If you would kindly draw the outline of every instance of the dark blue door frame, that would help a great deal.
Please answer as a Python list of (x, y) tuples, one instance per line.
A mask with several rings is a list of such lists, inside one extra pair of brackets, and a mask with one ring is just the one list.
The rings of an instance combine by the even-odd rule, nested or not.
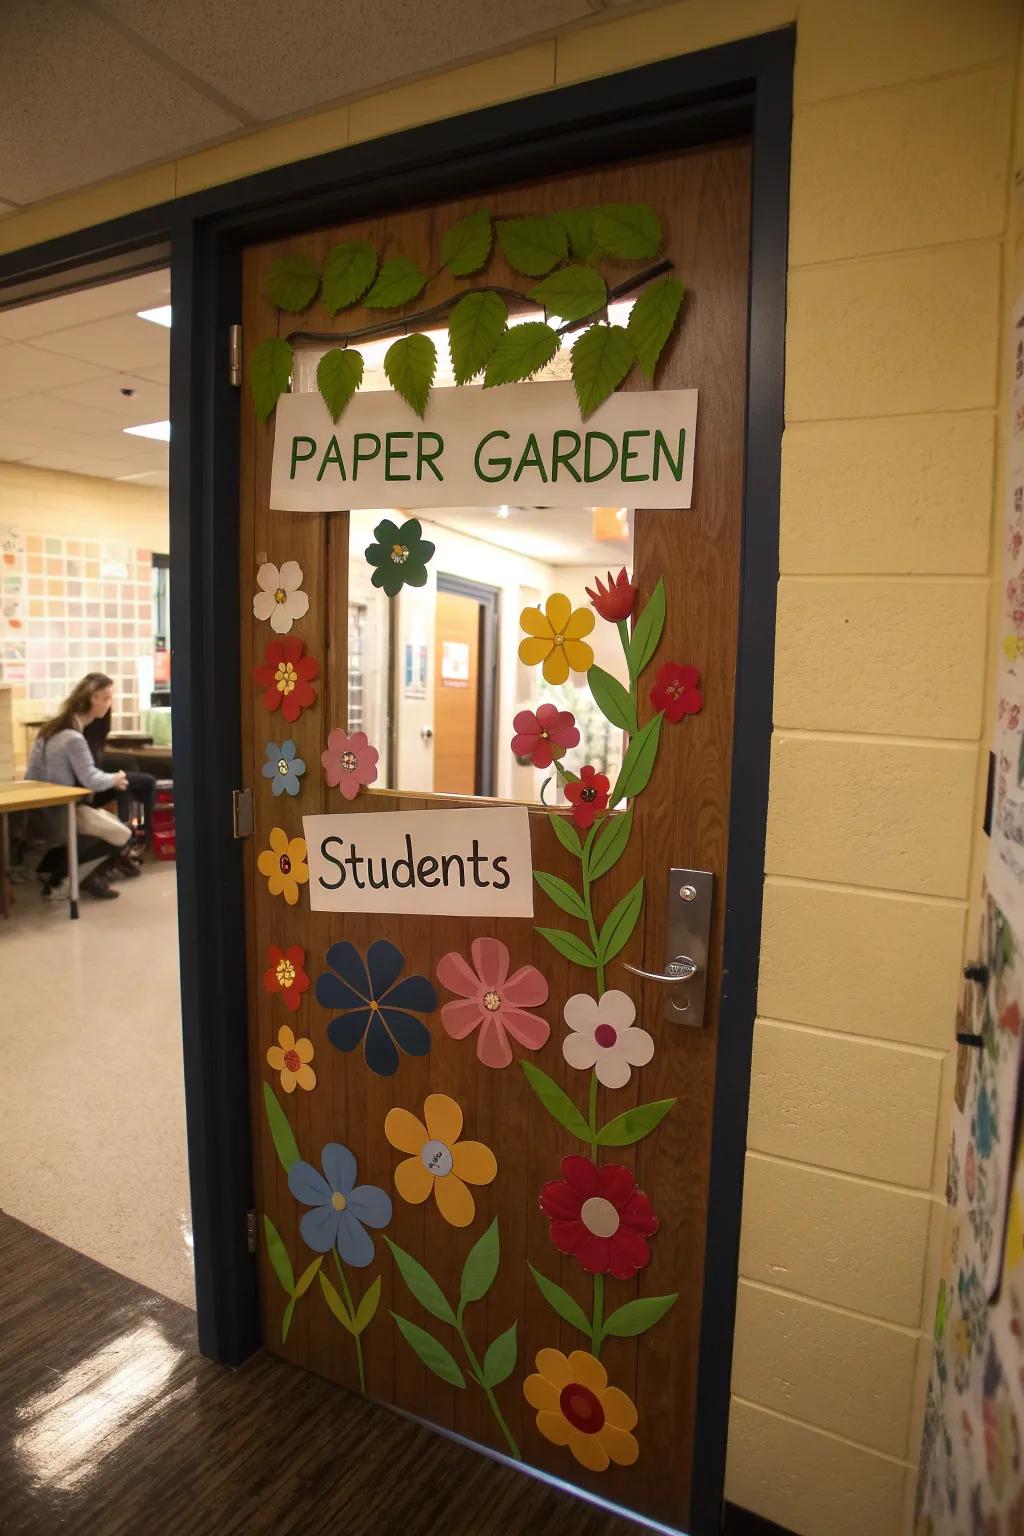
[(783, 394), (793, 30), (786, 29), (332, 152), (0, 256), (0, 306), (33, 288), (71, 285), (86, 264), (159, 261), (169, 247), (172, 276), (170, 502), (172, 581), (173, 705), (184, 1063), (200, 1348), (215, 1360), (237, 1365), (260, 1344), (255, 1265), (247, 1250), (245, 1216), (253, 1201), (242, 872), (231, 828), (231, 790), (242, 785), (237, 580), (240, 392), (228, 382), (228, 331), (241, 317), (241, 256), (247, 244), (434, 200), (656, 152), (750, 135), (753, 151), (747, 418), (740, 625), (722, 992), (717, 1059), (690, 1530), (697, 1536), (713, 1536), (721, 1521), (748, 1095), (759, 949), (771, 723)]

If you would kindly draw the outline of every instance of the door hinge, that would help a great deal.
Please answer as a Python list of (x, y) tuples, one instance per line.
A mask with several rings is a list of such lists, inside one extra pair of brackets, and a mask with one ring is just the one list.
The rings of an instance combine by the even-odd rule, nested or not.
[(242, 329), (240, 324), (232, 324), (229, 330), (229, 382), (236, 387), (240, 387), (242, 380)]
[(257, 1212), (254, 1208), (246, 1211), (246, 1233), (247, 1249), (250, 1254), (255, 1254), (257, 1250)]
[(232, 790), (232, 815), (233, 835), (234, 839), (242, 839), (251, 836), (253, 831), (253, 808), (252, 793), (250, 789)]

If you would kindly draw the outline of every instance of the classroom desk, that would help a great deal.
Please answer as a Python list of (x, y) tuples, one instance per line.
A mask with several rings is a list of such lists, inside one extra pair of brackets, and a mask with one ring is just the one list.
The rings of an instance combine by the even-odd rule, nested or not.
[[(50, 808), (64, 805), (67, 809), (67, 832), (69, 896), (69, 917), (76, 920), (79, 915), (79, 881), (75, 806), (78, 801), (89, 798), (90, 792), (84, 789), (30, 780), (0, 782), (0, 819), (11, 812)], [(0, 910), (5, 918), (9, 916), (9, 893), (6, 875), (6, 827), (0, 830)]]

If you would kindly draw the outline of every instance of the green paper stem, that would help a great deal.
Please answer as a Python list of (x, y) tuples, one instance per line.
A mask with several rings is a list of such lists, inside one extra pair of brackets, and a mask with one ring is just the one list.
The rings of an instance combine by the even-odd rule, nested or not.
[(584, 844), (582, 863), (583, 901), (587, 916), (587, 922), (593, 953), (599, 958), (596, 969), (597, 991), (599, 999), (605, 991), (604, 967), (599, 946), (599, 937), (593, 912), (589, 866), (590, 852), (600, 823), (596, 822), (591, 828)]
[(595, 1068), (592, 1072), (589, 1093), (588, 1122), (591, 1134), (591, 1146), (596, 1157), (597, 1147), (597, 1112), (598, 1080)]
[(638, 699), (637, 679), (633, 675), (630, 666), (630, 653), (629, 649), (630, 639), (628, 619), (622, 619), (617, 621), (616, 625), (627, 667), (627, 672), (629, 676), (629, 694), (635, 710), (637, 709)]
[(599, 1359), (603, 1338), (604, 1284), (604, 1274), (595, 1274), (593, 1286), (593, 1313), (591, 1338), (594, 1357)]
[[(341, 1283), (343, 1296), (355, 1328), (356, 1311), (350, 1289), (336, 1249), (332, 1249), (333, 1256)], [(364, 1362), (360, 1334), (354, 1333), (354, 1338), (359, 1376), (360, 1390), (366, 1396), (366, 1383)]]
[(473, 1375), (484, 1391), (494, 1416), (512, 1456), (517, 1460), (522, 1460), (521, 1453), (497, 1402), (493, 1390), (485, 1383), (483, 1371), (461, 1323), (457, 1327), (457, 1332), (466, 1354)]

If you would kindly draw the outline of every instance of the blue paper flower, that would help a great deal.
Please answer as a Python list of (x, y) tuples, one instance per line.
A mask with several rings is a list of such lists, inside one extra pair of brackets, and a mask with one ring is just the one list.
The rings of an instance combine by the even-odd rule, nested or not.
[(272, 741), (266, 743), (267, 760), (262, 767), (263, 775), (272, 781), (272, 792), (276, 798), (285, 792), (291, 797), (297, 796), (300, 788), (299, 780), (306, 770), (306, 764), (302, 759), (295, 756), (296, 748), (294, 741), (290, 739), (280, 744)]
[(385, 1190), (373, 1185), (356, 1186), (357, 1164), (353, 1153), (344, 1145), (333, 1143), (324, 1146), (321, 1154), (322, 1174), (309, 1164), (301, 1161), (294, 1163), (288, 1174), (289, 1189), (296, 1199), (311, 1208), (301, 1218), (300, 1233), (307, 1245), (316, 1252), (326, 1253), (335, 1246), (341, 1259), (354, 1267), (364, 1268), (374, 1260), (374, 1244), (365, 1227), (380, 1229), (388, 1224), (392, 1216), (392, 1202)]
[(399, 1049), (411, 1056), (425, 1056), (431, 1048), (430, 1031), (415, 1014), (433, 1012), (437, 1006), (436, 990), (425, 976), (414, 975), (398, 980), (406, 960), (393, 943), (380, 939), (370, 944), (365, 961), (349, 941), (333, 944), (325, 957), (332, 970), (317, 977), (316, 998), (324, 1006), (340, 1013), (327, 1026), (328, 1039), (339, 1051), (350, 1052), (362, 1041), (366, 1064), (379, 1076), (393, 1076), (399, 1064)]

